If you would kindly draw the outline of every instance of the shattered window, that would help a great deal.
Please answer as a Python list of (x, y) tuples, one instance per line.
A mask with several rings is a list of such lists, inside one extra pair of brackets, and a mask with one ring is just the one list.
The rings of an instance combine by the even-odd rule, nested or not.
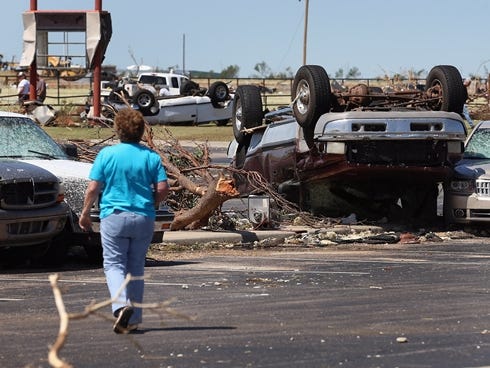
[(472, 136), (468, 142), (465, 148), (464, 158), (481, 158), (490, 159), (490, 129), (478, 129)]
[(67, 159), (66, 155), (59, 145), (31, 120), (23, 117), (0, 117), (0, 157), (5, 158), (27, 159), (32, 158), (48, 158)]
[(171, 83), (173, 88), (178, 88), (179, 86), (178, 82), (178, 78), (176, 77), (172, 77), (171, 79)]

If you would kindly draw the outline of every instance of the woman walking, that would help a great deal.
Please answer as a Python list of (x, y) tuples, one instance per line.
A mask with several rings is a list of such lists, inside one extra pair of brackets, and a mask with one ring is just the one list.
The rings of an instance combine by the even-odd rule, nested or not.
[[(89, 176), (90, 181), (85, 195), (84, 205), (79, 221), (81, 228), (86, 231), (91, 229), (90, 210), (100, 194), (101, 237), (103, 252), (103, 263), (106, 280), (112, 301), (112, 310), (116, 319), (113, 329), (115, 333), (127, 333), (136, 329), (142, 321), (142, 309), (137, 306), (143, 302), (144, 284), (143, 278), (146, 254), (153, 236), (155, 216), (155, 208), (167, 197), (168, 191), (167, 176), (158, 154), (140, 143), (145, 129), (145, 123), (142, 113), (132, 109), (123, 109), (116, 114), (113, 124), (121, 143), (103, 148), (96, 157)], [(129, 273), (132, 278), (126, 288), (120, 289)]]

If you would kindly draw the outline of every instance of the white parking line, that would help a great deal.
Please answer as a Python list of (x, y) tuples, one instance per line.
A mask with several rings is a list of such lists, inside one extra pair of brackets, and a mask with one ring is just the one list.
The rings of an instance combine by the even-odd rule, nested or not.
[[(49, 280), (45, 279), (33, 278), (22, 278), (0, 277), (0, 282), (4, 281), (15, 282), (23, 282), (44, 283), (49, 283)], [(105, 285), (106, 283), (105, 279), (97, 280), (93, 280), (85, 279), (81, 280), (79, 279), (75, 280), (67, 279), (61, 279), (57, 282), (68, 284), (66, 283), (85, 284), (101, 284)], [(163, 282), (155, 281), (150, 278), (146, 278), (145, 283), (147, 285), (155, 285), (176, 286), (180, 287), (185, 283), (179, 283)]]

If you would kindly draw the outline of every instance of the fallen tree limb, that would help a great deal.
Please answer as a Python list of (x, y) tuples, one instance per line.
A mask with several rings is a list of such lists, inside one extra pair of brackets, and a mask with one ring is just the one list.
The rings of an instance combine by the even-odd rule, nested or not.
[[(59, 357), (59, 353), (64, 346), (69, 334), (69, 320), (75, 320), (84, 319), (97, 312), (101, 309), (110, 305), (119, 298), (121, 293), (131, 280), (143, 279), (132, 277), (129, 273), (113, 299), (109, 299), (98, 303), (92, 303), (85, 307), (84, 311), (80, 313), (67, 313), (64, 303), (62, 293), (58, 285), (59, 278), (59, 274), (51, 274), (49, 278), (60, 320), (58, 335), (54, 343), (50, 348), (48, 354), (48, 361), (51, 367), (58, 368), (73, 368), (73, 365), (71, 365)], [(158, 314), (162, 320), (163, 312), (177, 317), (189, 320), (194, 319), (182, 313), (179, 313), (168, 307), (173, 300), (163, 302), (146, 304), (134, 303), (133, 306), (144, 309), (148, 309)], [(108, 320), (112, 320), (112, 318), (104, 318)]]

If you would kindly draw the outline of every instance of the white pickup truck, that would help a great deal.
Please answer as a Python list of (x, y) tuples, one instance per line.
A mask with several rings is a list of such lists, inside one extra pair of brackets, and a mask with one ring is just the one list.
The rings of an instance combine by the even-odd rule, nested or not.
[(117, 84), (103, 89), (102, 95), (104, 99), (101, 111), (105, 118), (112, 119), (117, 111), (126, 106), (121, 96), (134, 108), (142, 112), (149, 122), (153, 124), (174, 124), (178, 123), (197, 124), (215, 121), (217, 125), (225, 125), (230, 121), (232, 114), (233, 97), (226, 83), (219, 81), (213, 83), (207, 88), (201, 88), (187, 77), (183, 75), (171, 73), (155, 73), (145, 72), (139, 74), (137, 80), (122, 80)]

